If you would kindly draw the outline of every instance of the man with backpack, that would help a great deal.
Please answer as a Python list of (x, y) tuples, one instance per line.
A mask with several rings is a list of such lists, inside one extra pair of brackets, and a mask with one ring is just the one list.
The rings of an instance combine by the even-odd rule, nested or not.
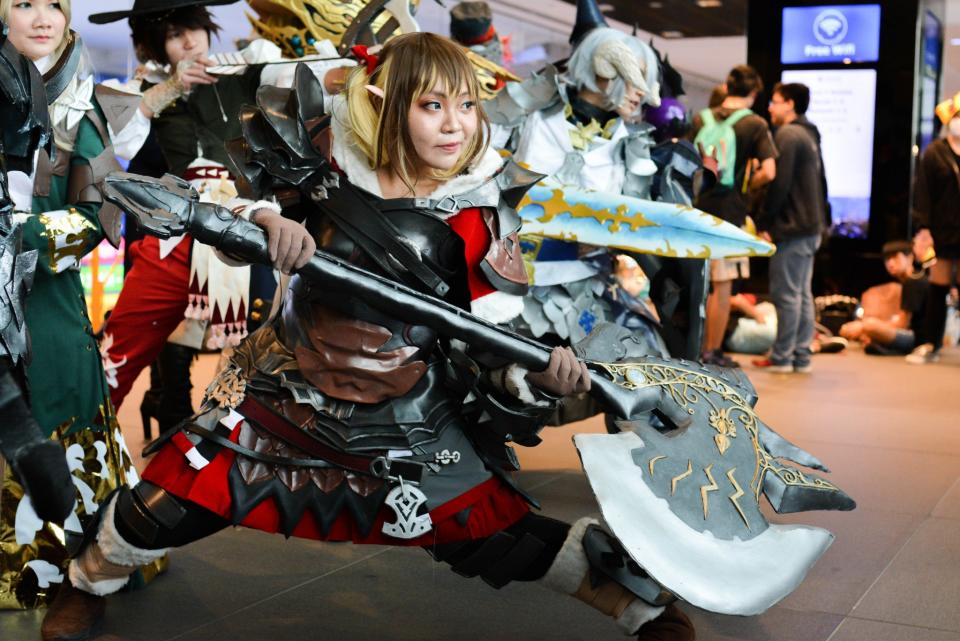
[[(694, 140), (703, 155), (715, 158), (718, 166), (717, 183), (699, 196), (696, 206), (701, 209), (735, 225), (745, 226), (748, 210), (747, 194), (771, 182), (776, 174), (776, 149), (766, 121), (751, 110), (756, 97), (763, 89), (763, 83), (757, 71), (748, 65), (739, 65), (731, 70), (726, 82), (727, 95), (719, 107), (704, 110), (694, 118)], [(730, 300), (733, 280), (750, 277), (748, 258), (711, 260), (711, 292), (707, 300), (703, 363), (735, 368), (738, 363), (723, 354), (722, 344), (730, 313)]]
[(820, 135), (815, 125), (804, 116), (811, 98), (808, 86), (797, 83), (775, 85), (769, 107), (772, 123), (776, 127), (775, 142), (779, 152), (775, 179), (768, 188), (765, 206), (756, 221), (758, 230), (769, 240), (777, 244), (777, 253), (770, 259), (769, 276), (770, 294), (777, 311), (778, 325), (777, 336), (769, 358), (754, 361), (755, 366), (777, 373), (809, 373), (811, 369), (811, 342), (814, 334), (815, 314), (811, 285), (814, 259), (826, 221), (826, 189), (820, 147)]

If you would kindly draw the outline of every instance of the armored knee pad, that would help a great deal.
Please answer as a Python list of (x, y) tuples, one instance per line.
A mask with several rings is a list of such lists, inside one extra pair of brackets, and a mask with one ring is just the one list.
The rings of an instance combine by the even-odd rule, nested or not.
[(516, 524), (485, 539), (461, 542), (427, 548), (435, 560), (448, 563), (456, 574), (470, 578), (478, 576), (489, 585), (498, 589), (513, 581), (532, 581), (540, 579), (550, 566), (556, 554), (566, 537), (569, 528), (568, 524), (541, 516), (529, 514)]
[(158, 486), (147, 481), (141, 481), (134, 489), (123, 488), (118, 496), (116, 510), (116, 525), (123, 538), (133, 545), (145, 549), (168, 547), (166, 542), (160, 540), (161, 531), (173, 531), (187, 513), (187, 509), (173, 496)]
[(113, 593), (122, 588), (138, 567), (154, 562), (165, 554), (166, 550), (150, 545), (145, 545), (133, 531), (121, 532), (124, 526), (143, 518), (132, 512), (125, 517), (121, 515), (121, 504), (126, 504), (125, 510), (129, 512), (140, 499), (134, 497), (135, 492), (126, 487), (115, 492), (99, 507), (97, 524), (89, 530), (85, 546), (69, 564), (68, 573), (71, 584), (82, 591), (101, 596)]
[(673, 594), (665, 590), (640, 566), (629, 556), (617, 539), (597, 525), (591, 524), (586, 529), (582, 542), (591, 573), (591, 582), (595, 587), (605, 579), (618, 584), (640, 599), (653, 606), (664, 606), (676, 600)]
[(488, 584), (498, 589), (523, 576), (530, 565), (534, 563), (546, 547), (545, 543), (532, 534), (526, 533), (519, 536), (506, 531), (501, 531), (481, 541), (471, 541), (461, 545), (441, 546), (430, 551), (436, 560), (449, 563), (454, 572), (469, 579), (478, 576)]

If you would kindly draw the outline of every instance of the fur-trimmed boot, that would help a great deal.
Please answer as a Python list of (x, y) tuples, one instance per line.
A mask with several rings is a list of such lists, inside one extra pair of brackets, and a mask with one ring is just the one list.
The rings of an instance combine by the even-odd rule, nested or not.
[(563, 545), (552, 564), (540, 582), (552, 590), (573, 596), (614, 619), (625, 634), (634, 636), (641, 641), (695, 641), (695, 631), (689, 619), (674, 604), (654, 605), (668, 600), (669, 596), (638, 566), (626, 554), (615, 538), (601, 528), (595, 519), (583, 518), (573, 524)]
[(165, 554), (167, 550), (147, 550), (136, 548), (123, 540), (116, 528), (114, 518), (117, 496), (116, 493), (105, 507), (96, 536), (68, 566), (67, 578), (53, 602), (49, 606), (41, 627), (42, 641), (85, 641), (90, 639), (103, 618), (106, 605), (105, 596), (121, 590), (138, 567), (151, 563)]

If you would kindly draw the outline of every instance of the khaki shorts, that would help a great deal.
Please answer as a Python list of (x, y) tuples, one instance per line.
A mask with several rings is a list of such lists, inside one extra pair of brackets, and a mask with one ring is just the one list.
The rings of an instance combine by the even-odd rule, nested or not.
[(716, 259), (710, 261), (710, 278), (711, 282), (722, 282), (740, 279), (748, 279), (750, 275), (749, 268), (749, 258), (745, 257), (740, 258)]

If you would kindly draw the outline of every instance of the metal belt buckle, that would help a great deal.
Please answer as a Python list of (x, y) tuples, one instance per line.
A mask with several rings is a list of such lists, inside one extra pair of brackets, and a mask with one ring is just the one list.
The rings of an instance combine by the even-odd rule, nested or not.
[(372, 475), (378, 478), (386, 480), (396, 480), (398, 479), (393, 479), (389, 476), (390, 468), (390, 460), (385, 456), (378, 456), (369, 464), (369, 470)]
[(422, 477), (424, 464), (416, 461), (410, 461), (399, 458), (392, 458), (388, 456), (379, 456), (372, 460), (369, 466), (369, 471), (371, 475), (384, 480), (395, 482), (406, 476), (406, 482), (418, 485)]
[(454, 213), (460, 210), (458, 201), (452, 196), (446, 196), (434, 204), (433, 208), (444, 213)]

